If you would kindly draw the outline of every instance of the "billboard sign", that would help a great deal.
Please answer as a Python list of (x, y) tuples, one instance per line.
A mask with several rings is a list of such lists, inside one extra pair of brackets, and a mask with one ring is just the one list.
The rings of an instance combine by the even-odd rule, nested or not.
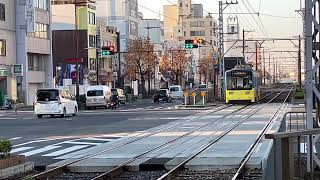
[(27, 18), (26, 16), (27, 24), (27, 32), (30, 33), (35, 32), (36, 28), (35, 27), (36, 23), (35, 22), (35, 13), (34, 0), (26, 0), (26, 6)]
[(13, 67), (13, 74), (16, 76), (23, 76), (23, 72), (22, 65), (20, 64), (14, 64)]

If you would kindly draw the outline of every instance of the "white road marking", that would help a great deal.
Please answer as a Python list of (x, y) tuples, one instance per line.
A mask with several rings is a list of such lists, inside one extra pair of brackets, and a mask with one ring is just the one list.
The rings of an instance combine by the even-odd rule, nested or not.
[(20, 154), (21, 155), (25, 155), (26, 157), (30, 156), (44, 152), (55, 149), (60, 147), (62, 146), (58, 146), (48, 145), (50, 146), (46, 146), (46, 147), (31, 151)]
[(111, 141), (115, 139), (110, 139), (96, 138), (82, 138), (82, 140), (87, 140), (91, 141), (89, 140), (94, 141)]
[(15, 153), (20, 152), (26, 150), (32, 149), (34, 147), (22, 147), (14, 149), (9, 153)]
[(86, 142), (82, 142), (70, 141), (66, 141), (63, 143), (68, 144), (77, 144), (82, 145), (80, 144), (85, 145), (99, 145), (102, 143), (96, 143)]
[(43, 155), (41, 156), (49, 157), (53, 157), (68, 153), (73, 151), (78, 150), (89, 146), (87, 145), (78, 145), (74, 146), (64, 149), (58, 151)]
[(0, 118), (3, 120), (16, 120), (17, 118), (4, 117)]
[(17, 140), (22, 138), (24, 137), (14, 137), (12, 138), (8, 139), (10, 140)]
[(157, 117), (151, 117), (149, 118), (130, 118), (127, 120), (177, 120), (183, 118), (181, 117), (163, 117), (165, 118)]
[(29, 144), (40, 142), (51, 141), (47, 139), (42, 139), (44, 140), (38, 140), (30, 141), (28, 142), (15, 145), (12, 147), (18, 147)]

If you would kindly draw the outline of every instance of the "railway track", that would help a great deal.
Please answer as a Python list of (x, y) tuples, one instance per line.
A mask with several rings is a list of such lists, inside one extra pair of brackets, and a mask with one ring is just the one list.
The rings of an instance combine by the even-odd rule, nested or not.
[[(116, 167), (109, 171), (104, 173), (73, 173), (68, 171), (68, 166), (81, 161), (85, 160), (126, 145), (156, 134), (178, 126), (178, 124), (160, 130), (149, 134), (137, 136), (137, 137), (110, 148), (79, 159), (33, 176), (34, 179), (59, 179), (63, 180), (70, 179), (90, 179), (94, 180), (103, 179), (159, 179), (157, 180), (165, 179), (169, 179), (173, 177), (179, 179), (179, 172), (183, 172), (184, 165), (196, 156), (214, 144), (253, 115), (258, 112), (267, 104), (277, 99), (284, 91), (284, 90), (279, 93), (267, 93), (262, 99), (258, 108), (253, 109), (253, 105), (240, 106), (230, 113), (222, 117), (209, 122), (178, 137), (173, 139), (150, 150), (144, 152), (120, 164)], [(172, 145), (192, 134), (201, 135), (204, 129), (225, 118), (231, 119), (238, 113), (242, 113), (244, 118), (237, 122), (231, 122), (223, 127), (222, 129), (226, 128), (221, 135), (220, 133), (215, 140), (201, 148), (192, 156), (188, 158), (170, 171), (161, 170), (142, 172), (128, 172), (126, 168), (127, 165), (151, 153), (153, 153), (165, 148), (169, 150), (179, 145)], [(205, 113), (200, 117), (205, 116), (231, 107), (235, 105), (226, 105), (206, 113)], [(233, 173), (239, 175), (242, 170), (244, 165), (239, 165), (239, 171)], [(190, 119), (185, 121), (185, 123), (190, 122), (195, 119)], [(187, 172), (195, 175), (197, 173)], [(246, 157), (243, 164), (247, 161)], [(207, 173), (199, 172), (198, 173), (206, 174)], [(227, 174), (233, 174), (228, 171)], [(189, 173), (188, 177), (192, 176)], [(271, 124), (272, 120), (268, 123)], [(268, 125), (267, 127), (264, 129), (268, 129)], [(255, 148), (253, 145), (253, 151)], [(162, 153), (158, 153), (159, 156)], [(266, 99), (270, 98), (270, 100)]]

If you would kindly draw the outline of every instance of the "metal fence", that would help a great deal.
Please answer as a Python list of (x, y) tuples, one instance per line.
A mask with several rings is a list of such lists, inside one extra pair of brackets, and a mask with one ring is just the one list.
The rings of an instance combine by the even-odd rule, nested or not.
[[(285, 114), (283, 118), (283, 123), (282, 132), (277, 133), (273, 134), (267, 134), (265, 139), (274, 139), (274, 157), (273, 161), (274, 165), (274, 177), (271, 179), (281, 180), (281, 179), (285, 180), (298, 179), (296, 180), (309, 179), (320, 179), (320, 174), (314, 171), (315, 165), (320, 164), (318, 152), (320, 145), (317, 141), (320, 136), (320, 129), (307, 130), (306, 125), (306, 111), (292, 111)], [(310, 143), (313, 148), (307, 148)], [(310, 161), (306, 160), (310, 157)]]

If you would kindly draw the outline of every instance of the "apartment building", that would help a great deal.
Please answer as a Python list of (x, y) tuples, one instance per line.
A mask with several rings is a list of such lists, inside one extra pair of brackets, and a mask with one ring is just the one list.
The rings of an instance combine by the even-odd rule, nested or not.
[(16, 76), (13, 75), (11, 69), (13, 64), (16, 64), (16, 41), (15, 26), (16, 28), (15, 19), (15, 10), (16, 2), (12, 0), (0, 0), (0, 90), (5, 94), (9, 96), (9, 98), (16, 99), (17, 97), (17, 89)]
[(16, 1), (15, 17), (16, 21), (15, 23), (16, 31), (16, 63), (22, 65), (22, 76), (17, 77), (17, 83), (18, 101), (22, 102), (28, 105), (32, 105), (36, 95), (37, 90), (41, 88), (53, 87), (52, 63), (51, 32), (51, 5), (49, 0), (20, 1)]

